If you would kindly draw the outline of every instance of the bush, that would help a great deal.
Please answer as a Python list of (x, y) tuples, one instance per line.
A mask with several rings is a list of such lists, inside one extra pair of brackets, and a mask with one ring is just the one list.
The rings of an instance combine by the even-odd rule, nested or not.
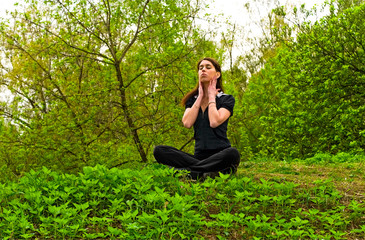
[(101, 166), (87, 167), (78, 175), (60, 174), (44, 168), (40, 171), (31, 171), (17, 182), (9, 182), (0, 186), (0, 235), (5, 239), (49, 238), (58, 239), (78, 238), (87, 239), (206, 239), (213, 236), (222, 239), (250, 239), (254, 238), (275, 239), (333, 239), (341, 239), (363, 233), (361, 225), (365, 224), (364, 220), (354, 217), (363, 214), (364, 204), (354, 201), (348, 207), (339, 203), (342, 197), (329, 181), (316, 181), (313, 188), (303, 189), (293, 182), (279, 182), (262, 179), (258, 181), (244, 176), (230, 177), (230, 175), (222, 175), (215, 179), (208, 178), (203, 182), (193, 182), (185, 179), (184, 173), (179, 173), (160, 165), (151, 165), (139, 170), (108, 168)]

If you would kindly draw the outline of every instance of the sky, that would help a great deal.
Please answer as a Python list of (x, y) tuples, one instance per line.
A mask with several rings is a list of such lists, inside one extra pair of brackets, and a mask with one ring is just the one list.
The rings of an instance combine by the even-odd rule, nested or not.
[[(207, 12), (211, 14), (219, 17), (219, 19), (225, 19), (230, 18), (230, 22), (234, 23), (242, 28), (250, 35), (261, 35), (259, 24), (260, 19), (265, 17), (269, 11), (279, 5), (290, 5), (300, 7), (300, 5), (305, 4), (306, 9), (310, 9), (314, 6), (321, 6), (325, 0), (200, 0), (205, 4), (209, 5)], [(14, 3), (18, 2), (22, 2), (24, 0), (0, 0), (0, 17), (5, 15), (5, 10), (14, 10)], [(252, 4), (251, 5), (251, 9), (253, 12), (252, 14), (248, 14), (247, 10), (244, 5), (248, 3)], [(213, 31), (225, 31), (225, 26), (218, 30), (213, 27)], [(241, 53), (235, 50), (236, 54), (241, 54)], [(246, 51), (249, 49), (244, 49), (241, 51)], [(213, 26), (204, 26), (210, 28)]]
[(245, 4), (251, 2), (272, 2), (273, 7), (277, 4), (273, 3), (276, 2), (280, 5), (292, 4), (296, 6), (301, 6), (299, 5), (305, 4), (306, 8), (311, 8), (315, 5), (320, 6), (324, 3), (324, 0), (270, 0), (218, 0), (214, 0), (214, 4), (211, 5), (211, 9), (215, 12), (222, 12), (227, 16), (231, 15), (233, 18), (239, 22), (245, 22), (250, 21), (242, 12), (243, 9)]
[[(298, 7), (305, 3), (306, 9), (310, 9), (314, 6), (321, 6), (324, 2), (324, 0), (256, 0), (206, 0), (202, 3), (209, 3), (208, 13), (213, 14), (219, 16), (223, 19), (229, 18), (231, 22), (235, 23), (239, 26), (243, 27), (252, 34), (260, 34), (260, 29), (257, 24), (261, 18), (267, 15), (269, 9), (263, 6), (271, 2), (271, 7), (274, 8), (277, 4), (281, 5), (285, 5), (290, 4)], [(14, 3), (18, 2), (22, 2), (22, 0), (0, 0), (0, 17), (4, 17), (6, 10), (10, 11), (14, 10)], [(244, 4), (252, 2), (265, 3), (261, 5), (259, 3), (255, 6), (251, 5), (254, 12), (254, 14), (248, 15)], [(242, 51), (237, 50), (233, 52), (233, 59), (237, 55), (241, 54)], [(5, 93), (0, 90), (0, 100), (4, 99)]]
[(12, 10), (14, 9), (13, 6), (16, 1), (14, 0), (0, 0), (0, 15), (2, 18), (5, 14), (5, 11), (8, 10)]
[[(210, 4), (210, 9), (211, 13), (224, 13), (225, 16), (232, 16), (232, 18), (238, 22), (246, 22), (250, 21), (242, 12), (243, 8), (244, 10), (244, 5), (249, 2), (270, 2), (267, 0), (211, 0), (203, 2), (210, 2), (214, 1), (215, 2)], [(279, 4), (283, 5), (287, 3), (291, 3), (295, 5), (299, 6), (304, 3), (306, 6), (306, 8), (310, 8), (316, 5), (320, 6), (325, 0), (271, 0), (271, 2), (277, 1)], [(0, 0), (0, 16), (4, 16), (6, 10), (13, 10), (14, 8), (13, 4), (19, 1), (17, 0)]]
[[(273, 9), (279, 6), (288, 6), (300, 8), (301, 4), (305, 4), (305, 9), (311, 9), (314, 7), (320, 8), (326, 0), (210, 0), (215, 2), (209, 5), (208, 12), (215, 15), (222, 15), (221, 20), (229, 18), (230, 22), (236, 24), (239, 28), (243, 29), (243, 33), (246, 36), (238, 35), (238, 38), (243, 39), (246, 37), (250, 37), (250, 38), (262, 36), (262, 24), (259, 22), (264, 18), (266, 18), (269, 12)], [(240, 55), (242, 55), (253, 47), (248, 42), (243, 40), (239, 45), (233, 48), (233, 59)], [(307, 19), (313, 22), (325, 15), (329, 11), (323, 11), (325, 12), (317, 11), (318, 16), (315, 18), (311, 18)], [(224, 24), (223, 27), (219, 29), (212, 27), (213, 31), (226, 32), (226, 27)], [(250, 4), (250, 9), (251, 13), (249, 13), (246, 7), (246, 4)], [(226, 66), (222, 66), (223, 70)], [(290, 18), (289, 13), (287, 18)], [(286, 19), (289, 23), (290, 20)], [(208, 2), (207, 0), (203, 2)]]

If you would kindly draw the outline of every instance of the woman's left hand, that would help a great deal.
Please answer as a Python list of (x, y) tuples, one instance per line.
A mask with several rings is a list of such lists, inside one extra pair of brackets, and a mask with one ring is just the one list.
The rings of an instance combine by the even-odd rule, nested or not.
[(213, 101), (220, 90), (216, 88), (217, 78), (215, 75), (212, 80), (210, 82), (208, 88), (209, 101)]

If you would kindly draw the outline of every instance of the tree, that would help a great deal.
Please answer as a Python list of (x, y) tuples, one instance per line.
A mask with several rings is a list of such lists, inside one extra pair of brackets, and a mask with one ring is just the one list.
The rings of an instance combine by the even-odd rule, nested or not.
[[(245, 111), (249, 115), (244, 119), (248, 122), (247, 131), (252, 134), (250, 138), (251, 146), (255, 153), (269, 154), (278, 158), (294, 157), (307, 157), (319, 152), (337, 153), (342, 151), (358, 153), (363, 151), (365, 144), (364, 102), (365, 96), (363, 91), (364, 85), (364, 67), (363, 63), (365, 59), (363, 42), (365, 29), (361, 21), (364, 17), (365, 4), (347, 9), (337, 14), (333, 13), (313, 25), (307, 24), (302, 25), (296, 41), (282, 46), (277, 56), (270, 60), (260, 72), (252, 77), (244, 98)], [(333, 4), (330, 9), (335, 9)]]
[(3, 83), (12, 91), (14, 98), (2, 112), (3, 117), (9, 119), (9, 123), (16, 126), (19, 142), (35, 164), (40, 164), (71, 169), (77, 168), (86, 164), (90, 165), (102, 161), (111, 167), (129, 161), (139, 155), (141, 161), (146, 162), (157, 132), (172, 131), (166, 124), (166, 118), (176, 113), (175, 109), (181, 96), (191, 83), (192, 63), (197, 60), (197, 49), (203, 49), (206, 41), (195, 26), (193, 21), (201, 8), (200, 1), (145, 0), (131, 1), (106, 0), (98, 1), (52, 1), (26, 1), (26, 12), (15, 12), (13, 15), (15, 23), (1, 29), (3, 52), (9, 63), (2, 66), (2, 78), (7, 80)]

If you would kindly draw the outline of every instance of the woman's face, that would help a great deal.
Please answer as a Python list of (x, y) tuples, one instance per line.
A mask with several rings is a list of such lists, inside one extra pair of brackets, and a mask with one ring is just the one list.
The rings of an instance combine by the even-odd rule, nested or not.
[(216, 71), (215, 67), (214, 66), (211, 62), (207, 60), (203, 60), (199, 65), (199, 72), (198, 70), (199, 80), (202, 82), (209, 82), (214, 78), (212, 77), (217, 77), (217, 79), (220, 75), (220, 73)]

